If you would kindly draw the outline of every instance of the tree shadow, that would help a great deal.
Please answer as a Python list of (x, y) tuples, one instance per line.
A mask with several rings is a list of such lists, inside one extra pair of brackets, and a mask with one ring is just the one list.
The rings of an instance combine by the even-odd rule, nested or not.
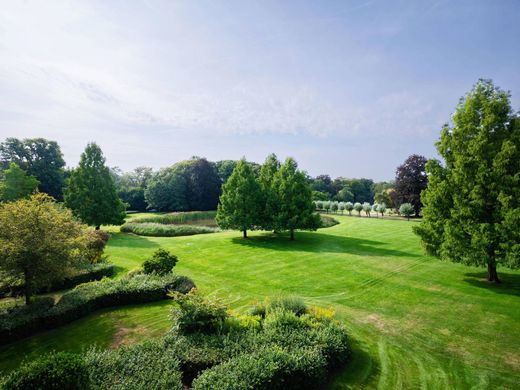
[(156, 248), (160, 246), (159, 244), (151, 240), (147, 237), (136, 235), (132, 233), (112, 233), (109, 242), (111, 247), (137, 248)]
[(498, 294), (504, 294), (509, 295), (520, 296), (520, 274), (507, 273), (501, 272), (497, 272), (501, 283), (497, 284), (487, 281), (487, 272), (479, 272), (477, 273), (465, 273), (466, 278), (463, 280), (467, 283), (480, 288), (485, 288)]
[(322, 233), (318, 234), (310, 232), (296, 232), (296, 240), (290, 241), (287, 234), (267, 233), (257, 236), (250, 237), (246, 239), (239, 237), (232, 238), (232, 243), (253, 248), (271, 249), (277, 251), (298, 251), (320, 253), (346, 253), (365, 256), (389, 256), (412, 257), (418, 257), (417, 254), (386, 248), (387, 243), (377, 241)]

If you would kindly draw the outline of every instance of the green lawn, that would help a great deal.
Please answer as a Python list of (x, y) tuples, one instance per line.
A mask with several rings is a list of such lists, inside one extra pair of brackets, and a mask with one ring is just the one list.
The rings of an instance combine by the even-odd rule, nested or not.
[[(312, 233), (297, 233), (297, 241), (289, 242), (286, 236), (274, 236), (264, 233), (254, 233), (245, 241), (235, 232), (172, 238), (152, 238), (114, 233), (106, 252), (122, 273), (137, 266), (157, 248), (162, 247), (170, 250), (180, 258), (176, 272), (192, 277), (204, 293), (215, 294), (224, 299), (235, 309), (244, 310), (253, 300), (281, 293), (295, 294), (304, 297), (308, 303), (335, 308), (340, 319), (346, 323), (354, 342), (355, 353), (351, 364), (334, 379), (331, 388), (435, 389), (498, 388), (514, 389), (520, 381), (520, 272), (499, 269), (504, 283), (498, 287), (487, 285), (484, 270), (439, 261), (423, 255), (418, 239), (410, 230), (415, 222), (348, 217), (337, 217), (341, 224)], [(161, 334), (170, 326), (167, 319), (170, 303), (162, 302), (151, 305), (121, 308), (117, 310), (100, 312), (71, 324), (0, 349), (0, 369), (12, 368), (25, 355), (31, 356), (49, 349), (77, 350), (96, 343), (105, 347)]]

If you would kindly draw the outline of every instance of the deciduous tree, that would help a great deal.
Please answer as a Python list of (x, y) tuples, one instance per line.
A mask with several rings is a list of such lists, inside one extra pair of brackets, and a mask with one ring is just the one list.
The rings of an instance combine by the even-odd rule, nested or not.
[(427, 160), (425, 157), (415, 154), (408, 157), (403, 164), (398, 167), (396, 171), (395, 188), (399, 205), (406, 203), (410, 203), (414, 208), (416, 216), (418, 216), (422, 208), (421, 197), (421, 193), (426, 187), (427, 183), (427, 179), (425, 167)]
[(38, 186), (38, 180), (34, 177), (29, 175), (14, 163), (11, 163), (8, 169), (3, 172), (0, 181), (0, 201), (11, 201), (23, 198), (28, 196), (36, 191)]
[(422, 225), (415, 227), (415, 231), (421, 238), (427, 252), (443, 259), (471, 265), (487, 267), (489, 281), (498, 283), (497, 265), (515, 268), (520, 266), (520, 121), (511, 107), (510, 94), (497, 87), (489, 80), (480, 80), (459, 104), (452, 118), (453, 126), (445, 125), (436, 146), (444, 163), (432, 160), (427, 163), (429, 182), (422, 198), (424, 204)]

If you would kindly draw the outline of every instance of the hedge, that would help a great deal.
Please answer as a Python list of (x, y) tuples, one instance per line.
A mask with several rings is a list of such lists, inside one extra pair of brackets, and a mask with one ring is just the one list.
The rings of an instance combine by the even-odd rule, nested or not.
[(186, 236), (191, 235), (213, 233), (219, 231), (219, 229), (210, 227), (194, 225), (171, 225), (159, 223), (145, 222), (147, 223), (139, 223), (129, 222), (121, 226), (120, 231), (127, 233), (132, 233), (143, 236), (165, 237)]
[(0, 345), (8, 343), (29, 335), (38, 331), (57, 327), (75, 320), (102, 308), (116, 306), (149, 302), (168, 298), (169, 291), (177, 291), (183, 293), (189, 292), (195, 285), (189, 278), (173, 274), (163, 276), (142, 274), (129, 278), (124, 278), (116, 280), (106, 279), (99, 281), (79, 285), (62, 296), (56, 304), (48, 299), (40, 299), (33, 304), (0, 310)]
[[(38, 289), (36, 293), (52, 292), (55, 291), (72, 288), (80, 284), (100, 280), (105, 277), (109, 277), (113, 276), (115, 272), (115, 268), (113, 264), (103, 262), (90, 265), (82, 269), (79, 269), (75, 274), (60, 281), (56, 281), (47, 287)], [(7, 296), (19, 296), (24, 294), (24, 285), (19, 283), (13, 286), (0, 285), (0, 298), (3, 298)]]
[(216, 211), (195, 211), (191, 212), (184, 212), (164, 214), (151, 214), (147, 216), (139, 217), (132, 220), (131, 222), (140, 223), (144, 223), (149, 222), (153, 223), (170, 224), (181, 224), (179, 225), (188, 224), (191, 222), (196, 222), (202, 225), (201, 221), (202, 222), (210, 222), (210, 226), (216, 226), (215, 217), (216, 219)]

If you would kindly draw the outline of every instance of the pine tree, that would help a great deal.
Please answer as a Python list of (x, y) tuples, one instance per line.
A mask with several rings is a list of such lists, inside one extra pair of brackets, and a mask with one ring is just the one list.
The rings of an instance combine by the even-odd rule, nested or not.
[(312, 191), (306, 180), (305, 175), (297, 169), (297, 164), (294, 159), (288, 158), (276, 173), (272, 182), (272, 191), (277, 202), (273, 210), (273, 226), (278, 231), (290, 231), (290, 240), (294, 240), (294, 231), (298, 229), (301, 230), (316, 230), (320, 225), (320, 220), (319, 215), (315, 212), (315, 208), (312, 199)]
[(261, 205), (263, 199), (260, 186), (250, 165), (243, 159), (238, 162), (231, 175), (222, 187), (222, 193), (217, 210), (217, 215), (216, 219), (219, 226), (225, 229), (236, 229), (243, 232), (243, 237), (247, 239), (247, 230), (253, 230), (258, 226), (262, 209)]
[(423, 222), (414, 230), (421, 238), (428, 253), (450, 261), (479, 266), (487, 266), (489, 281), (499, 283), (496, 267), (500, 264), (513, 268), (520, 266), (520, 180), (520, 119), (514, 114), (510, 104), (510, 94), (494, 86), (490, 80), (480, 80), (473, 89), (459, 104), (453, 117), (453, 127), (445, 125), (436, 146), (444, 161), (443, 165), (433, 160), (427, 163), (428, 185), (422, 196), (423, 206)]
[(29, 175), (15, 163), (11, 163), (8, 169), (3, 172), (3, 177), (0, 183), (0, 201), (11, 201), (27, 197), (28, 196), (36, 191), (38, 186), (38, 180), (34, 177)]
[(75, 215), (88, 225), (95, 226), (97, 230), (103, 224), (110, 224), (116, 225), (124, 223), (125, 211), (125, 204), (118, 198), (114, 181), (110, 173), (109, 169), (105, 164), (105, 159), (101, 150), (98, 145), (94, 143), (89, 143), (82, 154), (80, 160), (79, 166), (72, 172), (65, 190), (65, 202), (66, 206), (72, 209)]

